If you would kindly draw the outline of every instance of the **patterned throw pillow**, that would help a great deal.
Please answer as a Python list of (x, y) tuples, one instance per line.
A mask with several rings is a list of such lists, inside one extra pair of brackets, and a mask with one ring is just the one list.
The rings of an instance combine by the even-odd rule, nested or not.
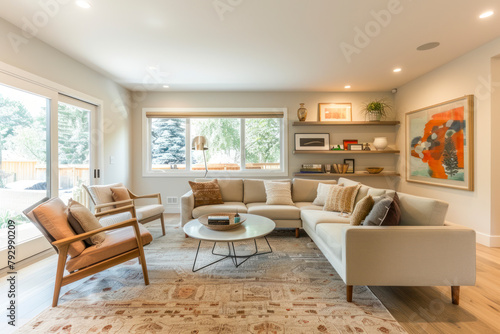
[(190, 186), (193, 192), (194, 200), (195, 200), (194, 207), (204, 206), (205, 205), (224, 204), (218, 183), (217, 179), (207, 182), (195, 182), (189, 181)]
[(375, 200), (375, 204), (373, 208), (366, 218), (363, 224), (365, 226), (394, 226), (399, 225), (401, 218), (401, 214), (399, 198), (396, 192), (393, 199), (389, 196), (382, 196)]
[(289, 182), (285, 182), (265, 181), (266, 197), (266, 205), (294, 205), (291, 196), (291, 186)]
[[(319, 183), (317, 189), (317, 196), (312, 203), (313, 205), (324, 206), (330, 190), (332, 186), (337, 186), (333, 184), (329, 184)], [(344, 186), (342, 185), (344, 184), (340, 185), (338, 186)]]
[(324, 206), (323, 211), (331, 211), (351, 213), (354, 208), (356, 196), (362, 184), (357, 184), (357, 185), (346, 187), (340, 185), (331, 187)]
[[(74, 200), (70, 199), (68, 206), (68, 221), (71, 226), (77, 234), (88, 232), (101, 228), (102, 226), (94, 215), (86, 207)], [(84, 240), (86, 244), (90, 246), (94, 245), (98, 245), (104, 241), (106, 236), (104, 232), (100, 232)]]
[(360, 225), (363, 220), (365, 219), (372, 209), (374, 204), (374, 200), (371, 195), (368, 195), (363, 198), (356, 204), (353, 212), (350, 219), (350, 225), (355, 226), (356, 226)]

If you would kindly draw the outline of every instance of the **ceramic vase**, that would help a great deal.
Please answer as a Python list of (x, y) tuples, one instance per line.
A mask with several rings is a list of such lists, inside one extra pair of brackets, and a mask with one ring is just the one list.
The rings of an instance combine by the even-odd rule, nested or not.
[(373, 146), (378, 150), (383, 150), (388, 146), (387, 137), (375, 137), (374, 139)]
[(304, 106), (304, 103), (300, 103), (300, 107), (297, 111), (297, 116), (300, 122), (304, 122), (306, 120), (307, 114), (307, 110)]

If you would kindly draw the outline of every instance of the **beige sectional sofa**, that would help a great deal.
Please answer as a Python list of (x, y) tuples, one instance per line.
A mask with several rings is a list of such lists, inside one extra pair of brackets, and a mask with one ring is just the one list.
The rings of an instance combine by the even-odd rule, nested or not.
[[(335, 183), (335, 181), (294, 179), (289, 181), (292, 188), (292, 199), (295, 205), (266, 205), (264, 180), (219, 179), (224, 204), (194, 208), (194, 197), (190, 191), (181, 198), (181, 215), (182, 225), (204, 214), (219, 212), (234, 212), (251, 213), (268, 217), (276, 222), (277, 227), (303, 228), (329, 261), (346, 284), (346, 300), (352, 301), (353, 286), (359, 285), (378, 286), (451, 286), (453, 304), (459, 304), (459, 286), (474, 285), (476, 273), (475, 262), (476, 257), (475, 230), (445, 222), (448, 204), (437, 200), (400, 193), (401, 222), (399, 226), (350, 226), (350, 218), (337, 212), (323, 211), (323, 207), (314, 205), (318, 183)], [(356, 203), (368, 194), (375, 196), (394, 193), (394, 190), (378, 189), (362, 185), (356, 197)], [(339, 178), (338, 183), (347, 186), (359, 183), (345, 178)]]

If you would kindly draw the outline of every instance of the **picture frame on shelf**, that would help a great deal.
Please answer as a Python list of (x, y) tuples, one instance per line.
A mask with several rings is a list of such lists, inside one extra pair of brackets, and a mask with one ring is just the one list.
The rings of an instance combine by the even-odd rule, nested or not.
[(344, 139), (343, 142), (344, 150), (348, 150), (349, 148), (349, 144), (358, 144), (358, 140), (356, 139)]
[(295, 150), (300, 151), (321, 151), (326, 150), (327, 152), (330, 148), (329, 140), (330, 136), (329, 133), (295, 133)]
[(319, 112), (318, 118), (320, 122), (327, 122), (352, 121), (352, 103), (318, 103), (318, 114)]
[(407, 182), (412, 182), (471, 191), (474, 189), (473, 176), (474, 134), (473, 130), (474, 108), (474, 95), (467, 95), (462, 97), (406, 113), (406, 176)]
[(354, 174), (355, 172), (355, 159), (344, 159), (344, 164), (348, 164), (349, 166), (346, 173)]
[(363, 151), (363, 144), (348, 144), (348, 150), (353, 151)]

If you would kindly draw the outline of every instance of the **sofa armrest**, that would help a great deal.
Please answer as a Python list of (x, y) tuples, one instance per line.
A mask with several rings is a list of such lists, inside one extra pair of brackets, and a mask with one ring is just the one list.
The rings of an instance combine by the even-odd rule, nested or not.
[(194, 208), (194, 196), (192, 191), (188, 191), (187, 193), (182, 196), (181, 197), (181, 226), (183, 226), (188, 222), (193, 219), (192, 214), (192, 212)]
[(401, 286), (455, 286), (474, 285), (476, 277), (476, 251), (475, 230), (459, 226), (387, 226), (381, 227), (355, 226), (346, 226), (342, 234), (342, 259), (345, 266), (346, 285)]

